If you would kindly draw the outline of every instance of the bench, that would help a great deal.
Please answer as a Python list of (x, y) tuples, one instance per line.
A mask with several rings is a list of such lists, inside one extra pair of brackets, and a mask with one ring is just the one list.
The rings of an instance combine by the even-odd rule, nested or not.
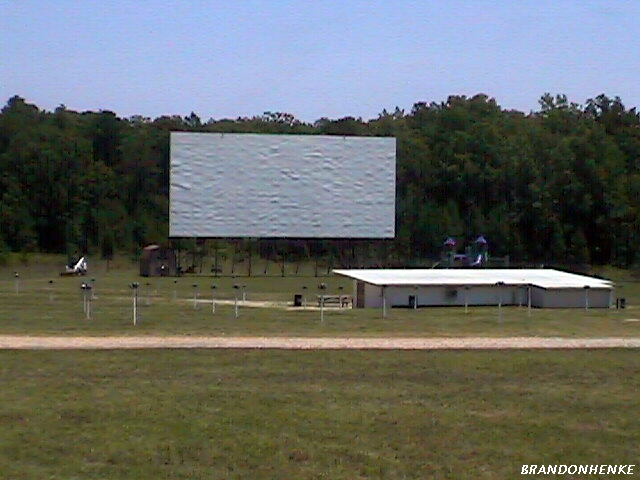
[(339, 306), (341, 308), (353, 306), (353, 299), (351, 295), (318, 295), (317, 298), (319, 308), (321, 305), (327, 306), (331, 305), (335, 306)]

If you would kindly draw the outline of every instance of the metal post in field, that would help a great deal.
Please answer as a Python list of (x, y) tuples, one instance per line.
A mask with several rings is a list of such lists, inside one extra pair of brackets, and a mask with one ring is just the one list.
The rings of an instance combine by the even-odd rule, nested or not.
[(588, 285), (586, 285), (582, 288), (584, 288), (585, 296), (585, 311), (588, 311), (589, 309), (589, 292), (590, 286)]
[(503, 288), (505, 284), (505, 283), (501, 281), (496, 283), (496, 287), (497, 286), (499, 290), (498, 295), (498, 319), (501, 323), (502, 319), (502, 304)]
[(327, 286), (325, 283), (321, 283), (317, 286), (320, 291), (320, 304), (321, 322), (323, 325), (324, 321), (324, 299), (325, 301), (324, 291), (326, 290)]
[(234, 318), (237, 319), (239, 315), (238, 302), (238, 292), (240, 288), (239, 284), (234, 284), (233, 289), (234, 287), (235, 292), (234, 309)]
[(193, 302), (193, 308), (196, 309), (197, 309), (198, 288), (198, 284), (195, 284), (195, 282), (192, 286), (194, 291)]
[(211, 287), (212, 291), (212, 314), (215, 314), (216, 305), (215, 300), (215, 291), (217, 287), (214, 283)]
[(470, 288), (468, 285), (466, 286), (464, 286), (464, 295), (465, 309), (465, 313), (466, 315), (469, 311), (468, 304), (468, 292)]
[(86, 319), (91, 320), (91, 290), (92, 288), (90, 284), (84, 282), (80, 285), (83, 292), (83, 308), (86, 315)]
[(80, 287), (82, 291), (83, 307), (83, 313), (85, 313), (86, 315), (87, 307), (86, 294), (85, 287), (85, 283), (82, 283)]
[(132, 290), (133, 296), (132, 294), (133, 306), (133, 325), (136, 326), (138, 322), (137, 323), (138, 317), (138, 291), (139, 283), (137, 282), (133, 282), (129, 285)]
[(383, 314), (383, 318), (386, 318), (387, 314), (386, 303), (386, 286), (382, 286), (382, 300)]

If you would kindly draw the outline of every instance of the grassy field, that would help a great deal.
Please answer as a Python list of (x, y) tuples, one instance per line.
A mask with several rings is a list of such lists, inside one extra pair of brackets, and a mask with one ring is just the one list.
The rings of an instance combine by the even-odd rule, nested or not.
[[(553, 310), (534, 309), (529, 316), (526, 308), (511, 307), (503, 308), (499, 319), (497, 307), (475, 307), (466, 315), (463, 308), (392, 309), (384, 320), (380, 309), (357, 309), (327, 310), (322, 324), (317, 309), (251, 308), (240, 302), (240, 317), (235, 319), (232, 299), (243, 294), (233, 288), (233, 284), (244, 285), (248, 301), (292, 302), (294, 293), (305, 293), (310, 305), (314, 304), (320, 281), (328, 285), (327, 293), (351, 293), (351, 281), (341, 277), (222, 277), (141, 278), (132, 264), (125, 260), (117, 261), (108, 272), (104, 263), (90, 264), (90, 274), (85, 277), (62, 277), (58, 275), (62, 259), (54, 257), (34, 257), (26, 265), (15, 263), (0, 269), (0, 334), (127, 335), (154, 334), (221, 335), (374, 336), (512, 336), (516, 335), (585, 337), (602, 336), (640, 336), (640, 322), (634, 321), (640, 314), (636, 306), (640, 301), (640, 285), (624, 272), (606, 272), (621, 278), (618, 296), (625, 296), (630, 306), (624, 310), (591, 310), (587, 312), (581, 309)], [(94, 286), (91, 319), (87, 319), (83, 309), (82, 281)], [(128, 285), (134, 281), (139, 282), (139, 324), (134, 328), (132, 324), (132, 292)], [(218, 304), (214, 315), (211, 310), (211, 302), (214, 296)]]
[(0, 470), (2, 478), (98, 479), (199, 478), (263, 479), (306, 478), (352, 479), (357, 478), (404, 479), (408, 478), (503, 479), (518, 477), (522, 464), (637, 464), (640, 438), (638, 357), (636, 351), (614, 350), (607, 351), (499, 352), (329, 352), (245, 351), (0, 352)]
[[(519, 475), (522, 464), (638, 464), (640, 388), (639, 362), (636, 350), (460, 352), (381, 351), (156, 350), (152, 351), (0, 351), (0, 477), (66, 479), (230, 478), (241, 479), (323, 478), (332, 479), (381, 478), (509, 479)], [(306, 294), (314, 299), (318, 282), (327, 282), (331, 294), (351, 289), (349, 281), (335, 277), (237, 278), (184, 277), (179, 279), (141, 279), (127, 260), (116, 262), (110, 272), (99, 262), (87, 277), (61, 278), (57, 273), (63, 261), (46, 257), (23, 264), (9, 264), (0, 270), (0, 334), (124, 335), (155, 334), (217, 335), (450, 336), (487, 335), (640, 336), (640, 322), (632, 322), (640, 299), (638, 284), (624, 272), (610, 272), (619, 277), (629, 310), (534, 310), (530, 318), (525, 308), (504, 308), (500, 320), (496, 308), (472, 308), (468, 314), (457, 308), (393, 309), (385, 320), (379, 310), (328, 311), (322, 324), (317, 310), (241, 307), (239, 319), (234, 318), (232, 304), (220, 305), (212, 315), (210, 297), (229, 301), (235, 297), (234, 283), (246, 285), (248, 300), (289, 301), (307, 285)], [(94, 284), (93, 317), (86, 319), (80, 282)], [(140, 324), (133, 328), (131, 282), (140, 281)]]

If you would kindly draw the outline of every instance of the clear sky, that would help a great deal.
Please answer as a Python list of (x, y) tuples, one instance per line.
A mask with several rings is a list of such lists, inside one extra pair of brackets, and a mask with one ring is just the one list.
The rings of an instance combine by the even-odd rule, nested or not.
[(544, 93), (563, 93), (578, 104), (601, 93), (621, 97), (627, 107), (640, 106), (640, 1), (549, 0), (424, 0), (420, 1), (292, 0), (129, 0), (0, 0), (0, 104), (16, 94), (49, 111), (62, 104), (75, 111), (109, 109), (124, 117), (138, 114), (154, 118), (164, 114), (188, 115), (192, 110), (204, 120), (260, 115), (265, 111), (288, 112), (305, 121), (352, 116), (368, 120), (397, 106), (409, 112), (415, 102), (445, 101), (448, 95), (486, 93), (506, 109), (537, 110), (539, 97)]

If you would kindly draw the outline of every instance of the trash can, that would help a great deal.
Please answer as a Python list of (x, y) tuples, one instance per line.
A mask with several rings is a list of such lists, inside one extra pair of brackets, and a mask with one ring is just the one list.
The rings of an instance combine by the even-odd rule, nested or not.
[(620, 298), (619, 299), (619, 308), (621, 309), (625, 309), (626, 307), (626, 298), (622, 297)]
[(293, 305), (296, 307), (302, 307), (303, 305), (303, 295), (301, 294), (294, 294), (294, 300)]
[(416, 308), (416, 296), (414, 295), (409, 295), (408, 300), (408, 307), (411, 308)]

